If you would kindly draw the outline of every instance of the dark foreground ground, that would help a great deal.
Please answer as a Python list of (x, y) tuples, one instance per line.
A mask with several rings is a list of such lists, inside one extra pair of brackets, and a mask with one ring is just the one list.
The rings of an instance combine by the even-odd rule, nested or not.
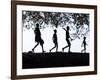
[(79, 66), (88, 66), (89, 64), (89, 53), (70, 53), (60, 52), (54, 53), (56, 52), (46, 53), (35, 53), (29, 52), (27, 53), (23, 53), (22, 58), (22, 65), (23, 63), (22, 67), (23, 69), (36, 68), (41, 68), (56, 67), (64, 67)]

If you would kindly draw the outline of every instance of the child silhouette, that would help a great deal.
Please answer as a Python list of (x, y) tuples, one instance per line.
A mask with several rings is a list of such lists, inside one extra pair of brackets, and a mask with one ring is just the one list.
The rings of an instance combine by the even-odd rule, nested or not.
[(83, 48), (85, 49), (81, 50), (81, 53), (84, 53), (82, 52), (86, 53), (86, 45), (87, 45), (86, 41), (86, 37), (83, 37), (83, 41), (81, 47), (85, 47)]
[(54, 33), (52, 38), (53, 42), (55, 45), (51, 50), (50, 48), (50, 53), (55, 47), (56, 49), (56, 53), (58, 51), (58, 47), (57, 34), (57, 30), (54, 30)]
[[(68, 25), (66, 29), (65, 28), (63, 28), (66, 31), (66, 40), (68, 45), (62, 48), (62, 51), (64, 51), (65, 48), (69, 47), (68, 52), (70, 52), (71, 44), (69, 39), (73, 40), (73, 39), (71, 39), (70, 35), (69, 35), (69, 26)], [(67, 29), (67, 30), (66, 30)]]
[(42, 47), (42, 52), (45, 52), (43, 46), (44, 42), (42, 38), (41, 37), (41, 33), (39, 28), (39, 24), (37, 22), (36, 27), (34, 31), (35, 35), (35, 42), (37, 43), (32, 50), (34, 53), (34, 49), (39, 45), (40, 42), (40, 46)]

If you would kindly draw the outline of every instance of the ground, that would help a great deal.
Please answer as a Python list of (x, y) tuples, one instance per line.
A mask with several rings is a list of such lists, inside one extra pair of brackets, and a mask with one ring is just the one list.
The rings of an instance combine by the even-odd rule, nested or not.
[(22, 68), (24, 69), (37, 68), (41, 68), (56, 67), (66, 67), (81, 66), (88, 66), (89, 64), (89, 53), (80, 53), (74, 52), (70, 53), (64, 52), (52, 52), (48, 53), (50, 52), (46, 53), (33, 53), (30, 51), (28, 52), (24, 52), (22, 55), (22, 65), (23, 63)]

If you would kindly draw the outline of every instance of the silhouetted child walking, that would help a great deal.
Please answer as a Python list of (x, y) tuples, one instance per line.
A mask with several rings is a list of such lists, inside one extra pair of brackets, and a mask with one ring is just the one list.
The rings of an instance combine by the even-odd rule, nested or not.
[(40, 46), (42, 47), (42, 52), (44, 52), (44, 50), (43, 46), (44, 42), (42, 38), (41, 37), (41, 33), (39, 28), (39, 24), (37, 22), (36, 27), (34, 31), (35, 35), (35, 42), (37, 43), (32, 50), (34, 53), (34, 49), (39, 45), (40, 42)]
[(64, 49), (68, 47), (68, 49), (69, 47), (68, 52), (70, 52), (71, 44), (69, 39), (74, 40), (72, 39), (71, 38), (69, 32), (69, 26), (67, 26), (67, 30), (64, 28), (63, 28), (66, 32), (66, 40), (68, 45), (62, 48), (62, 51), (64, 51)]
[(58, 51), (58, 47), (57, 34), (57, 30), (54, 30), (54, 33), (52, 39), (53, 39), (53, 43), (56, 45), (51, 49), (50, 48), (50, 53), (55, 47), (56, 49), (56, 53)]
[(86, 53), (86, 45), (87, 45), (86, 41), (86, 37), (83, 37), (83, 41), (81, 47), (84, 46), (84, 49), (82, 50), (81, 51), (82, 54), (83, 52)]

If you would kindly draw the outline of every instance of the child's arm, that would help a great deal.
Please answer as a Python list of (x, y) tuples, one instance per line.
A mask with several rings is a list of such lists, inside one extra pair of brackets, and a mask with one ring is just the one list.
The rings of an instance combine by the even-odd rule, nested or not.
[(71, 41), (73, 40), (70, 36), (68, 37), (72, 40)]
[(73, 40), (70, 36), (68, 37), (72, 40), (70, 41), (74, 40), (74, 38)]
[(66, 31), (66, 29), (64, 28), (62, 29)]

